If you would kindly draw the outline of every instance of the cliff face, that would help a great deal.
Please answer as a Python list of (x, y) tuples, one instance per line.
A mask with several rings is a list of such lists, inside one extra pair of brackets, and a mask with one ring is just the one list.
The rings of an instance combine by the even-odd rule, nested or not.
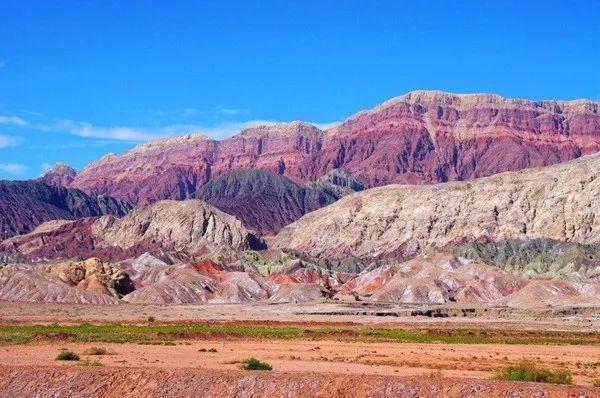
[(72, 185), (88, 192), (107, 194), (111, 192), (117, 197), (129, 200), (133, 203), (147, 204), (164, 199), (180, 200), (192, 197), (195, 192), (210, 179), (232, 170), (256, 168), (284, 175), (297, 180), (306, 180), (316, 176), (316, 162), (323, 133), (314, 126), (298, 122), (270, 126), (261, 126), (244, 130), (235, 137), (222, 141), (213, 141), (201, 135), (191, 135), (160, 140), (141, 145), (122, 155), (107, 155), (84, 169), (77, 177)]
[(12, 236), (29, 232), (42, 223), (49, 220), (64, 219), (74, 219), (82, 217), (99, 216), (109, 214), (121, 217), (131, 210), (130, 204), (107, 196), (90, 196), (79, 190), (75, 189), (48, 185), (42, 182), (30, 181), (0, 181), (0, 238), (4, 239)]
[(74, 221), (53, 221), (42, 224), (31, 233), (10, 238), (0, 244), (0, 252), (18, 253), (30, 259), (45, 258), (96, 257), (103, 259), (127, 258), (141, 254), (147, 251), (173, 250), (194, 254), (206, 251), (255, 249), (262, 248), (263, 244), (259, 237), (249, 232), (240, 221), (199, 200), (177, 201), (161, 201), (149, 206), (135, 209), (123, 218), (108, 216), (96, 218), (85, 218)]
[(430, 249), (449, 245), (458, 246), (475, 242), (504, 242), (513, 240), (544, 239), (585, 244), (600, 243), (600, 219), (596, 216), (600, 211), (600, 155), (590, 155), (569, 162), (547, 167), (500, 174), (472, 181), (420, 186), (392, 185), (376, 188), (350, 195), (333, 204), (310, 213), (281, 230), (275, 239), (275, 247), (297, 251), (314, 257), (341, 260), (349, 257), (372, 259), (394, 256), (410, 256)]
[(71, 185), (93, 194), (107, 194), (136, 203), (148, 203), (163, 199), (186, 199), (209, 180), (230, 170), (256, 168), (284, 175), (297, 182), (313, 181), (333, 169), (343, 169), (370, 187), (394, 183), (422, 184), (478, 178), (500, 172), (553, 164), (598, 151), (600, 147), (600, 123), (599, 104), (587, 101), (539, 101), (513, 100), (486, 94), (456, 95), (433, 91), (417, 91), (388, 101), (371, 110), (360, 113), (325, 132), (301, 122), (249, 128), (226, 140), (214, 141), (200, 135), (183, 136), (150, 142), (121, 155), (107, 155), (81, 171)]

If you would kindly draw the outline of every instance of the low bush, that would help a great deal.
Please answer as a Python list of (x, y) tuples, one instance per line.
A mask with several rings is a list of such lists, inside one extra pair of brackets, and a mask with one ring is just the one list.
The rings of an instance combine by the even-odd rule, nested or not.
[(266, 363), (260, 361), (254, 358), (251, 358), (246, 361), (245, 362), (245, 366), (244, 364), (243, 369), (248, 370), (259, 370), (270, 371), (273, 369), (272, 366)]
[(538, 367), (536, 364), (531, 361), (523, 361), (517, 364), (507, 366), (506, 368), (495, 374), (494, 378), (497, 380), (522, 381), (540, 382), (544, 383), (563, 384), (572, 384), (572, 376), (568, 370), (561, 370), (555, 371)]
[(109, 353), (107, 349), (100, 347), (90, 347), (83, 352), (84, 355), (108, 355)]
[(59, 353), (55, 359), (55, 360), (68, 361), (79, 361), (80, 357), (75, 353), (71, 351), (65, 351), (60, 353)]
[(91, 366), (95, 367), (99, 366), (103, 366), (102, 362), (101, 362), (98, 360), (91, 360), (87, 359), (78, 363), (80, 364), (78, 365), (85, 366)]

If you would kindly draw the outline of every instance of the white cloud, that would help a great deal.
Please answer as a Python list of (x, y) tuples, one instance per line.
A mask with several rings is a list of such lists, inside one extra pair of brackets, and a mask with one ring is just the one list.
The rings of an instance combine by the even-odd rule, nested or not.
[(29, 122), (19, 117), (13, 116), (0, 115), (0, 124), (5, 125), (12, 125), (20, 127), (24, 127), (29, 125)]
[(28, 167), (22, 164), (12, 163), (9, 163), (5, 164), (0, 164), (0, 171), (4, 171), (6, 173), (14, 175), (18, 175), (23, 173), (27, 171)]
[[(206, 125), (192, 124), (175, 124), (154, 128), (130, 126), (98, 126), (91, 123), (64, 119), (49, 123), (33, 123), (15, 116), (0, 116), (0, 124), (8, 124), (19, 127), (26, 127), (44, 132), (65, 133), (80, 137), (117, 141), (142, 142), (168, 136), (192, 133), (201, 133), (213, 139), (220, 139), (227, 138), (239, 132), (245, 128), (258, 125), (271, 125), (283, 122), (268, 120), (262, 120), (258, 119), (246, 121), (224, 121), (219, 123)], [(312, 123), (317, 127), (324, 130), (338, 123)], [(236, 114), (244, 111), (231, 108), (219, 108), (221, 112)], [(188, 112), (193, 112), (195, 108), (189, 108)]]
[(40, 165), (40, 170), (41, 168), (42, 173), (44, 173), (52, 168), (53, 166), (49, 163), (48, 163), (45, 162)]
[(0, 134), (0, 149), (2, 148), (13, 147), (18, 145), (19, 139), (18, 137)]
[(57, 123), (49, 126), (45, 126), (47, 130), (54, 131), (63, 131), (78, 136), (88, 138), (98, 138), (115, 140), (136, 141), (145, 141), (158, 138), (164, 135), (160, 133), (152, 132), (143, 128), (130, 127), (126, 126), (115, 126), (109, 127), (99, 126), (95, 126), (90, 123), (84, 122), (78, 122), (70, 120), (62, 120)]

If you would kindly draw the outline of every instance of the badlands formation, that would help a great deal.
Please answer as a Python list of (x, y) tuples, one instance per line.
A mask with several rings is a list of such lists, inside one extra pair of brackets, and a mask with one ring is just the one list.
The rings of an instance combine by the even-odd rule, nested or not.
[[(392, 99), (324, 131), (304, 122), (251, 127), (221, 142), (196, 134), (148, 142), (122, 154), (108, 154), (79, 171), (60, 164), (33, 181), (0, 181), (0, 358), (0, 396), (189, 396), (200, 393), (209, 396), (528, 396), (597, 397), (600, 318), (600, 154), (600, 105), (589, 101), (524, 101), (483, 94), (465, 95), (420, 91)], [(489, 380), (524, 358), (576, 385), (572, 386)], [(274, 373), (242, 370), (252, 356), (273, 365)], [(53, 359), (67, 349), (81, 356), (76, 366)]]

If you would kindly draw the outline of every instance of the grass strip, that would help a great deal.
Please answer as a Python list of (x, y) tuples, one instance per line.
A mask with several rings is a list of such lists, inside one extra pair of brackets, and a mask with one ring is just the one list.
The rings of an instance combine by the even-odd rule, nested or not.
[(23, 344), (38, 341), (50, 341), (114, 343), (162, 344), (171, 345), (177, 340), (191, 340), (215, 338), (293, 339), (355, 341), (370, 342), (440, 343), (453, 344), (502, 344), (555, 345), (600, 345), (600, 333), (582, 332), (525, 331), (494, 329), (436, 329), (432, 328), (414, 329), (362, 327), (320, 327), (249, 325), (198, 323), (196, 324), (164, 324), (137, 325), (109, 324), (93, 325), (89, 324), (71, 325), (28, 325), (0, 326), (0, 345)]

